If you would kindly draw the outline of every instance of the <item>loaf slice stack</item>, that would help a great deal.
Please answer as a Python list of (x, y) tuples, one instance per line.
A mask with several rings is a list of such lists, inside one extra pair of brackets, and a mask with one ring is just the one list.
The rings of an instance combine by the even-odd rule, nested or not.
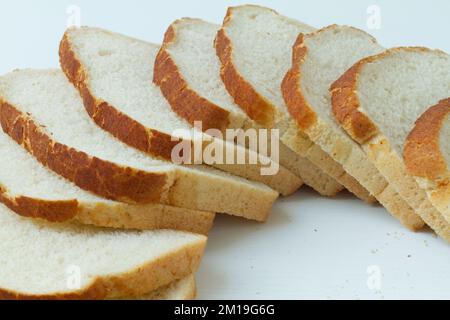
[(424, 48), (394, 48), (377, 55), (366, 58), (358, 62), (336, 81), (331, 88), (332, 94), (333, 111), (336, 118), (351, 137), (361, 145), (377, 168), (404, 199), (439, 236), (450, 242), (450, 225), (444, 217), (431, 203), (427, 197), (425, 190), (421, 188), (415, 179), (407, 173), (407, 169), (403, 157), (403, 151), (407, 137), (413, 128), (416, 120), (431, 106), (450, 95), (450, 56), (440, 51), (435, 51)]
[(450, 152), (449, 144), (450, 132), (450, 97), (441, 101), (436, 105), (428, 109), (417, 121), (413, 129), (406, 139), (404, 150), (404, 160), (409, 174), (413, 175), (418, 183), (427, 193), (429, 199), (445, 218), (448, 223), (450, 223)]
[[(213, 144), (222, 151), (223, 155), (244, 153), (249, 160), (254, 152), (221, 139), (203, 136), (201, 130), (194, 135), (192, 127), (174, 113), (157, 86), (152, 83), (154, 62), (160, 46), (96, 28), (71, 28), (65, 33), (60, 48), (60, 56), (61, 66), (69, 79), (79, 90), (84, 99), (86, 110), (98, 125), (124, 142), (141, 151), (168, 161), (173, 160), (173, 151), (180, 139), (191, 144), (195, 142), (205, 151), (210, 150), (209, 145)], [(200, 160), (196, 163), (206, 163), (219, 169), (247, 179), (264, 183), (285, 195), (295, 192), (303, 182), (284, 168), (272, 163), (269, 157), (264, 157), (264, 159), (253, 164), (248, 162), (236, 164), (228, 163), (223, 159), (211, 162)], [(268, 175), (261, 174), (262, 167), (278, 166)], [(257, 160), (263, 156), (255, 154)]]
[(32, 219), (26, 219), (15, 214), (0, 204), (0, 259), (1, 263), (0, 274), (0, 299), (110, 299), (139, 296), (144, 295), (190, 275), (197, 270), (206, 242), (206, 237), (188, 233), (173, 231), (118, 231), (71, 224), (39, 223)]
[[(158, 85), (174, 111), (189, 124), (194, 125), (195, 121), (202, 121), (204, 130), (217, 129), (223, 132), (227, 129), (255, 130), (261, 127), (253, 121), (236, 105), (226, 89), (220, 77), (220, 62), (213, 47), (214, 40), (220, 26), (200, 20), (185, 18), (174, 22), (167, 30), (163, 44), (155, 62), (154, 82)], [(296, 155), (281, 144), (277, 159), (280, 163), (302, 179), (305, 183), (324, 195), (334, 195), (342, 188), (336, 181), (319, 170), (308, 161)], [(271, 142), (268, 138), (265, 143), (270, 147)], [(258, 149), (248, 145), (249, 148)], [(269, 138), (271, 133), (266, 133)]]
[(0, 79), (0, 121), (4, 131), (36, 157), (41, 163), (82, 188), (109, 199), (134, 204), (159, 203), (197, 210), (222, 212), (260, 221), (264, 221), (278, 195), (275, 191), (261, 184), (237, 177), (205, 167), (196, 167), (188, 168), (152, 158), (146, 154), (127, 146), (96, 126), (85, 110), (80, 96), (61, 71), (55, 70), (23, 70), (11, 73)]
[[(414, 231), (423, 227), (423, 221), (392, 188), (371, 162), (357, 143), (350, 138), (335, 119), (332, 111), (330, 87), (334, 81), (356, 62), (365, 57), (385, 51), (374, 38), (362, 31), (351, 27), (333, 25), (307, 35), (300, 34), (293, 48), (293, 60), (291, 68), (285, 77), (282, 86), (283, 95), (290, 114), (298, 126), (310, 139), (324, 150), (350, 174), (358, 180), (368, 191), (398, 219), (406, 226)], [(289, 140), (289, 145), (300, 145), (303, 141), (295, 141), (295, 135)]]
[[(267, 128), (279, 128), (282, 142), (301, 156), (305, 157), (360, 198), (370, 203), (375, 201), (374, 197), (363, 187), (326, 153), (299, 130), (296, 130), (296, 124), (291, 122), (294, 128), (290, 128), (289, 114), (281, 93), (281, 83), (290, 66), (292, 46), (299, 34), (313, 32), (314, 28), (280, 15), (270, 9), (257, 6), (241, 6), (229, 9), (215, 42), (217, 53), (222, 63), (221, 76), (228, 91), (233, 97), (236, 103), (255, 121)], [(293, 146), (287, 145), (291, 139), (286, 139), (284, 135), (292, 136), (297, 135), (296, 141), (304, 140), (302, 144)]]
[(137, 205), (114, 201), (99, 197), (81, 189), (43, 166), (20, 146), (4, 133), (0, 131), (0, 152), (2, 156), (0, 160), (0, 201), (18, 214), (26, 217), (37, 218), (53, 222), (77, 221), (86, 224), (92, 224), (98, 226), (131, 229), (169, 229), (189, 231), (204, 234), (208, 233), (214, 221), (214, 213), (193, 210), (155, 203)]

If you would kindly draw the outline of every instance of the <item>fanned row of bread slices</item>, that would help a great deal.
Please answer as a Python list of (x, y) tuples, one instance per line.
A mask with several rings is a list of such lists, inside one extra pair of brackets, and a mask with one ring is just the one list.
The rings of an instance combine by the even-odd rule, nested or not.
[[(345, 188), (369, 204), (380, 203), (408, 229), (416, 231), (428, 226), (444, 239), (450, 242), (450, 56), (441, 51), (414, 47), (385, 49), (370, 35), (353, 27), (332, 25), (319, 30), (283, 16), (268, 8), (246, 5), (229, 9), (222, 25), (187, 18), (175, 21), (167, 30), (162, 45), (156, 45), (100, 29), (88, 27), (67, 29), (60, 45), (60, 70), (17, 70), (0, 78), (1, 163), (0, 168), (0, 299), (192, 299), (195, 295), (194, 275), (200, 263), (216, 212), (264, 222), (279, 195), (288, 196), (305, 184), (325, 196), (334, 196)], [(173, 162), (172, 152), (180, 139), (200, 146), (201, 152), (214, 144), (225, 154), (255, 156), (260, 160), (255, 164), (178, 164)], [(279, 158), (264, 155), (251, 145), (208, 136), (209, 128), (225, 133), (227, 129), (279, 130)], [(261, 175), (261, 168), (275, 163), (280, 169), (274, 175)], [(186, 136), (200, 120), (203, 132)]]

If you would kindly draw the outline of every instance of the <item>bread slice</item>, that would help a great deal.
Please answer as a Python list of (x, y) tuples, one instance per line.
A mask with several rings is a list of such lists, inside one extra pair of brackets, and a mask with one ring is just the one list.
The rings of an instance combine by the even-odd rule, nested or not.
[[(173, 112), (158, 87), (152, 83), (154, 61), (160, 47), (155, 45), (97, 28), (84, 27), (69, 29), (64, 35), (60, 48), (60, 56), (61, 66), (69, 79), (79, 90), (84, 99), (86, 109), (97, 124), (127, 144), (151, 155), (172, 161), (172, 151), (179, 139), (190, 142), (198, 141), (205, 151), (210, 142), (224, 150), (222, 154), (255, 153), (233, 143), (219, 139), (209, 142), (202, 138), (202, 133), (198, 131), (198, 138), (192, 135), (187, 137), (182, 131), (188, 133), (192, 132), (192, 127)], [(303, 183), (300, 179), (281, 166), (275, 174), (261, 175), (261, 168), (271, 166), (269, 157), (255, 164), (247, 163), (240, 164), (216, 163), (207, 163), (221, 170), (255, 181), (261, 182), (286, 195), (293, 193)]]
[(36, 157), (43, 164), (77, 185), (81, 188), (109, 199), (131, 203), (161, 203), (191, 209), (227, 213), (260, 221), (265, 220), (278, 194), (264, 185), (201, 166), (189, 168), (154, 159), (147, 155), (120, 142), (98, 127), (86, 113), (80, 96), (60, 70), (24, 70), (11, 73), (0, 78), (0, 121), (4, 131)]
[[(282, 143), (287, 144), (291, 139), (284, 136), (289, 128), (289, 115), (280, 89), (283, 78), (288, 70), (291, 59), (291, 48), (299, 33), (310, 33), (316, 29), (280, 15), (273, 10), (257, 6), (247, 5), (229, 9), (215, 42), (216, 51), (222, 63), (221, 76), (228, 91), (233, 97), (235, 101), (254, 121), (267, 128), (279, 128)], [(363, 187), (326, 153), (313, 143), (306, 135), (295, 132), (298, 141), (303, 140), (302, 144), (294, 146), (286, 145), (301, 156), (311, 161), (306, 169), (317, 166), (360, 198), (372, 203), (374, 199), (367, 190)]]
[(157, 231), (121, 231), (69, 224), (60, 224), (40, 222), (18, 216), (0, 204), (0, 258), (2, 267), (0, 269), (0, 299), (103, 299), (142, 295), (190, 275), (197, 270), (206, 244), (206, 237), (183, 232), (163, 230)]
[[(174, 111), (182, 118), (192, 125), (197, 121), (202, 121), (204, 131), (213, 128), (224, 132), (228, 129), (258, 130), (259, 126), (246, 115), (233, 101), (220, 78), (220, 62), (213, 47), (215, 36), (221, 26), (196, 19), (185, 18), (176, 21), (169, 27), (166, 33), (163, 45), (156, 58), (154, 76), (154, 82), (158, 85)], [(310, 169), (304, 170), (310, 164), (305, 160), (289, 164), (286, 160), (293, 155), (286, 153), (285, 147), (279, 150), (279, 160), (284, 166), (289, 167), (292, 173), (323, 194), (328, 195), (334, 195), (341, 186), (318, 170)], [(291, 182), (292, 179), (279, 178), (284, 180), (285, 187), (276, 189), (288, 190), (282, 194), (287, 195), (296, 189), (300, 184)], [(330, 186), (324, 186), (324, 180)], [(270, 147), (270, 139), (266, 143)]]
[(133, 229), (169, 229), (189, 231), (204, 234), (208, 233), (214, 221), (214, 213), (200, 211), (153, 203), (140, 205), (123, 203), (102, 198), (81, 189), (43, 166), (20, 146), (4, 133), (0, 131), (0, 152), (2, 156), (0, 160), (0, 201), (20, 215), (27, 217), (38, 218), (53, 222), (77, 221), (83, 223), (106, 227)]
[(191, 300), (195, 299), (196, 295), (196, 289), (195, 276), (191, 275), (187, 277), (180, 280), (175, 281), (168, 285), (155, 290), (138, 297), (132, 298), (134, 297), (120, 298), (120, 300)]
[(408, 173), (414, 176), (420, 187), (426, 191), (429, 199), (445, 218), (448, 223), (450, 223), (450, 152), (449, 144), (450, 130), (450, 97), (441, 101), (436, 105), (428, 109), (416, 122), (415, 126), (406, 139), (404, 150), (404, 160)]
[(450, 242), (450, 225), (441, 214), (429, 201), (424, 190), (420, 188), (414, 178), (408, 175), (402, 153), (408, 133), (412, 130), (414, 123), (420, 115), (424, 113), (429, 106), (448, 96), (450, 92), (450, 57), (445, 53), (424, 48), (394, 48), (377, 55), (362, 59), (353, 66), (331, 86), (333, 111), (336, 118), (351, 137), (361, 145), (377, 168), (387, 180), (406, 201), (436, 233)]
[[(424, 226), (424, 222), (395, 191), (391, 199), (385, 199), (378, 196), (387, 188), (392, 188), (367, 157), (361, 147), (349, 137), (336, 121), (332, 113), (330, 85), (351, 66), (361, 58), (385, 51), (372, 36), (360, 30), (350, 27), (333, 25), (306, 35), (300, 34), (293, 48), (293, 58), (292, 67), (285, 76), (282, 86), (283, 95), (290, 113), (299, 129), (305, 134), (317, 145), (325, 151), (351, 175), (356, 179), (389, 210), (392, 206), (390, 202), (400, 201), (400, 206), (394, 206), (395, 211), (390, 211), (392, 215), (398, 219), (409, 229), (418, 230)], [(289, 145), (301, 144), (303, 141), (297, 142), (294, 134)]]

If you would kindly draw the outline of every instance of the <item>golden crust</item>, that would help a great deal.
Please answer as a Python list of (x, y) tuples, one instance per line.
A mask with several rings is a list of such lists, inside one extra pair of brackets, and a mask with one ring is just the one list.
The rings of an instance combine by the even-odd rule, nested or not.
[(193, 273), (197, 270), (204, 252), (206, 244), (206, 237), (202, 237), (201, 241), (181, 248), (174, 252), (171, 252), (155, 261), (152, 261), (127, 272), (99, 277), (95, 278), (83, 288), (73, 292), (63, 292), (45, 295), (40, 295), (17, 292), (0, 288), (0, 300), (98, 300), (131, 296), (139, 296), (166, 285), (172, 282), (183, 278)]
[(312, 126), (317, 120), (317, 116), (315, 112), (307, 102), (301, 90), (297, 90), (300, 87), (302, 75), (301, 77), (300, 67), (303, 63), (307, 54), (307, 49), (304, 44), (305, 38), (305, 34), (300, 34), (297, 39), (293, 47), (293, 57), (292, 66), (283, 80), (281, 87), (282, 93), (290, 114), (301, 128), (305, 130)]
[(57, 142), (27, 114), (23, 112), (6, 102), (0, 102), (0, 122), (4, 132), (10, 136), (34, 156), (43, 164), (67, 179), (73, 182), (81, 188), (113, 200), (135, 203), (161, 202), (167, 191), (167, 178), (165, 174), (151, 173), (117, 165), (113, 163), (96, 158)]
[[(291, 68), (286, 75), (282, 83), (282, 91), (285, 102), (291, 115), (297, 122), (302, 129), (307, 129), (313, 125), (317, 120), (317, 116), (313, 108), (307, 102), (301, 90), (298, 90), (302, 81), (302, 77), (301, 68), (307, 56), (308, 50), (305, 44), (306, 39), (320, 34), (338, 27), (338, 26), (334, 24), (311, 33), (306, 34), (300, 34), (297, 38), (295, 44), (293, 45), (292, 64)], [(361, 31), (350, 26), (349, 28), (359, 32)]]
[(153, 82), (160, 87), (161, 91), (171, 106), (173, 111), (192, 125), (197, 121), (202, 121), (202, 129), (206, 131), (210, 129), (218, 129), (224, 132), (229, 126), (229, 122), (230, 113), (195, 92), (184, 79), (176, 64), (167, 49), (176, 39), (176, 27), (178, 20), (170, 26), (166, 32), (163, 44), (155, 60), (154, 77)]
[(147, 128), (140, 123), (121, 112), (106, 102), (96, 99), (89, 88), (87, 75), (71, 47), (67, 31), (61, 42), (59, 51), (61, 68), (69, 79), (79, 91), (84, 103), (84, 105), (89, 115), (100, 127), (109, 132), (114, 136), (125, 143), (139, 150), (167, 160), (171, 160), (171, 154), (173, 147), (177, 145), (178, 141), (173, 141), (170, 135), (154, 130)]
[(305, 60), (307, 49), (304, 44), (305, 35), (300, 34), (295, 42), (293, 47), (292, 66), (285, 76), (281, 85), (281, 90), (290, 114), (301, 128), (305, 130), (313, 125), (317, 120), (317, 115), (308, 103), (300, 90), (298, 90), (301, 79), (300, 66)]
[(277, 119), (277, 111), (275, 107), (255, 90), (256, 89), (240, 75), (233, 62), (233, 50), (231, 42), (226, 33), (226, 29), (227, 25), (232, 18), (233, 8), (229, 8), (226, 15), (223, 25), (216, 36), (215, 43), (216, 52), (222, 64), (221, 69), (221, 77), (225, 85), (227, 90), (234, 99), (236, 104), (253, 120), (267, 128), (273, 128)]
[(6, 189), (0, 186), (0, 202), (4, 204), (9, 208), (20, 216), (32, 218), (41, 218), (51, 222), (64, 222), (72, 219), (78, 214), (78, 202), (76, 199), (70, 200), (53, 200), (55, 201), (38, 199), (25, 196), (13, 196), (9, 195)]
[(332, 96), (332, 109), (336, 119), (353, 139), (362, 145), (379, 133), (378, 129), (372, 121), (363, 113), (358, 110), (359, 106), (359, 100), (355, 92), (358, 78), (358, 74), (364, 64), (365, 63), (371, 61), (371, 56), (360, 61), (353, 66), (331, 86)]
[(448, 167), (440, 149), (440, 133), (443, 123), (450, 111), (450, 98), (441, 101), (436, 105), (427, 110), (416, 122), (416, 125), (407, 137), (404, 149), (404, 159), (408, 172), (412, 175), (432, 180), (436, 180), (448, 174)]

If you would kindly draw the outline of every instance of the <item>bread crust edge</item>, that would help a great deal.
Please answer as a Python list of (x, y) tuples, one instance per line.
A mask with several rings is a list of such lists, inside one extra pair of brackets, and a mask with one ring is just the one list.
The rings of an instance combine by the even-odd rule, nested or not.
[(255, 90), (251, 84), (241, 75), (235, 66), (233, 60), (233, 48), (232, 43), (226, 32), (227, 25), (231, 22), (233, 15), (233, 8), (228, 8), (222, 27), (218, 32), (214, 44), (217, 55), (222, 64), (221, 69), (221, 78), (227, 90), (234, 99), (235, 103), (253, 120), (267, 128), (273, 128), (277, 120), (278, 113), (275, 107)]
[(6, 188), (0, 185), (0, 202), (7, 206), (7, 207), (20, 216), (28, 218), (41, 218), (51, 222), (62, 222), (72, 220), (78, 213), (78, 208), (79, 204), (77, 199), (58, 200), (43, 200), (21, 195), (15, 196), (11, 196)]
[(450, 98), (441, 100), (437, 105), (431, 107), (417, 120), (415, 126), (406, 139), (404, 150), (404, 161), (409, 173), (414, 176), (425, 178), (435, 181), (442, 179), (449, 175), (449, 170), (444, 157), (440, 149), (440, 131), (443, 125), (443, 122), (450, 113)]
[(202, 121), (202, 129), (205, 131), (211, 129), (217, 129), (223, 132), (229, 127), (231, 114), (230, 112), (213, 103), (207, 99), (201, 96), (194, 90), (189, 85), (181, 73), (175, 61), (171, 55), (168, 48), (176, 42), (177, 33), (176, 28), (179, 19), (169, 26), (165, 34), (164, 40), (156, 58), (155, 62), (153, 82), (160, 87), (162, 93), (169, 103), (173, 111), (193, 126), (195, 121)]

